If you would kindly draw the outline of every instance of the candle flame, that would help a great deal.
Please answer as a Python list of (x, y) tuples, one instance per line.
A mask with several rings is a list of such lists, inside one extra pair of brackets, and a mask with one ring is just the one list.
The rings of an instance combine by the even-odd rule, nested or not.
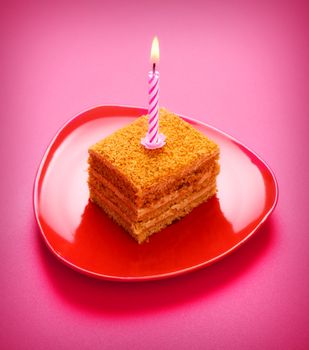
[(152, 43), (151, 52), (151, 61), (153, 64), (157, 64), (159, 61), (159, 42), (157, 37), (156, 35), (153, 39)]

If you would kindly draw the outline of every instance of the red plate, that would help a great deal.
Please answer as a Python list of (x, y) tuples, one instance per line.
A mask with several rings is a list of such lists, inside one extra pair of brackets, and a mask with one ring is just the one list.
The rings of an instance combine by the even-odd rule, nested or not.
[(247, 240), (268, 217), (276, 205), (278, 193), (277, 183), (271, 170), (257, 155), (231, 137), (203, 123), (182, 117), (220, 145), (221, 153), (221, 171), (218, 178), (218, 192), (216, 197), (195, 209), (186, 217), (151, 237), (149, 243), (138, 245), (130, 236), (114, 223), (98, 208), (88, 200), (87, 174), (87, 151), (89, 146), (141, 115), (146, 113), (146, 109), (120, 106), (102, 106), (87, 111), (70, 120), (57, 134), (46, 151), (37, 174), (34, 187), (34, 209), (36, 218), (44, 239), (51, 251), (62, 261), (78, 271), (94, 277), (113, 280), (149, 280), (169, 277), (192, 271), (210, 264), (229, 254)]

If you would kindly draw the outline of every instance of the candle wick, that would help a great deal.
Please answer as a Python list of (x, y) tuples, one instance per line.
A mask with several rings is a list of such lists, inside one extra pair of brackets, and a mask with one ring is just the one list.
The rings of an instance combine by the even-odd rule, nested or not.
[(153, 73), (155, 73), (156, 65), (156, 63), (153, 63)]

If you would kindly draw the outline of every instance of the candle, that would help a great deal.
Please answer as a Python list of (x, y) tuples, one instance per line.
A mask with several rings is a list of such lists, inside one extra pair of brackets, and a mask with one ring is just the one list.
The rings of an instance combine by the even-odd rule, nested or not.
[(159, 38), (155, 37), (152, 42), (151, 55), (151, 60), (153, 69), (149, 72), (148, 76), (149, 90), (149, 96), (148, 119), (148, 131), (145, 137), (141, 141), (143, 146), (149, 149), (154, 149), (161, 148), (165, 143), (165, 136), (159, 133), (159, 73), (156, 69), (156, 65), (159, 61), (159, 44), (158, 39)]

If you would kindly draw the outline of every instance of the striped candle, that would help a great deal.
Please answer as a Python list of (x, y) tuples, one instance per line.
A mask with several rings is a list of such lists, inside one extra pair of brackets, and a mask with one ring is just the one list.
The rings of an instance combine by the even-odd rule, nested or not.
[(159, 72), (155, 68), (157, 63), (159, 59), (159, 48), (158, 39), (155, 37), (153, 41), (151, 53), (151, 57), (153, 65), (153, 70), (149, 72), (148, 76), (149, 90), (149, 97), (148, 120), (148, 131), (145, 137), (141, 141), (142, 145), (149, 149), (153, 149), (160, 148), (165, 145), (165, 137), (163, 134), (159, 134)]
[(157, 71), (150, 71), (149, 74), (149, 105), (148, 114), (149, 118), (148, 124), (149, 143), (156, 143), (158, 138), (159, 120), (159, 72)]

